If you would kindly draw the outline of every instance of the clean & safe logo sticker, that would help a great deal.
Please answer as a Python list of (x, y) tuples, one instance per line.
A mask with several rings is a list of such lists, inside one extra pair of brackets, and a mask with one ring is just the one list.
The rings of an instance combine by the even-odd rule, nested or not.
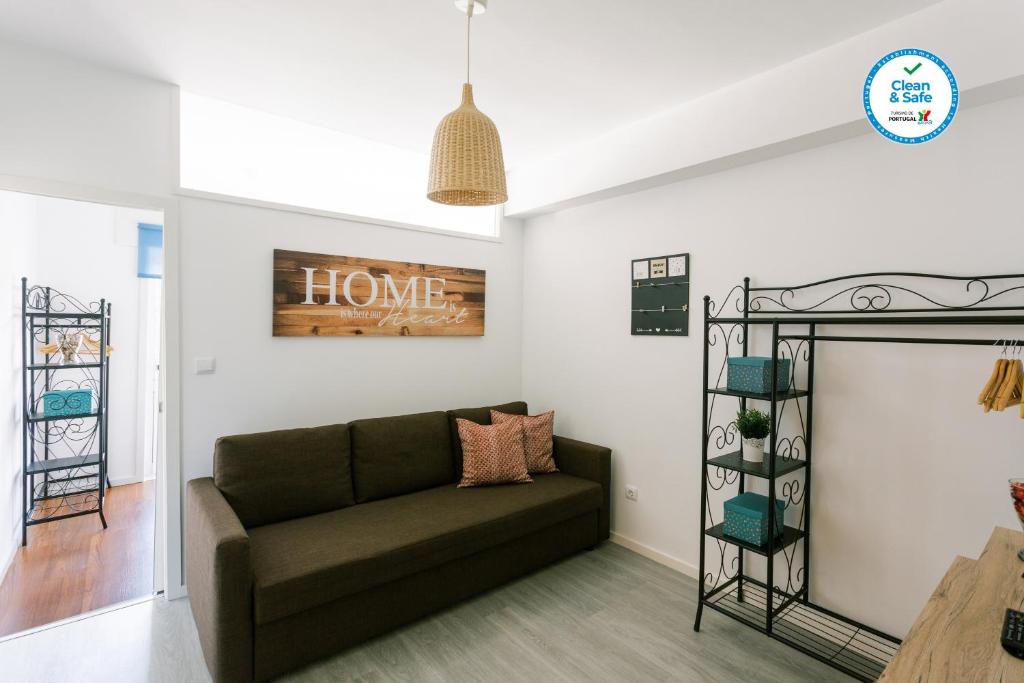
[(957, 82), (951, 70), (939, 57), (927, 51), (918, 49), (902, 49), (887, 54), (873, 66), (864, 84), (863, 101), (867, 117), (876, 130), (889, 139), (902, 144), (915, 144), (928, 141), (942, 133), (952, 121), (957, 110), (959, 97)]

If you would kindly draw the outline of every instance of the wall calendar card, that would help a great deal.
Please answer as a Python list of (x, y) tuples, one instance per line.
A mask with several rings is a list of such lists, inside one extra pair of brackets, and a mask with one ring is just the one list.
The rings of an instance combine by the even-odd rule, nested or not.
[(688, 336), (689, 304), (689, 253), (632, 260), (631, 334), (635, 336)]
[(633, 279), (636, 280), (649, 278), (649, 260), (633, 261)]
[(650, 259), (651, 272), (650, 274), (651, 278), (656, 278), (665, 277), (666, 273), (666, 258)]
[(686, 263), (687, 259), (685, 255), (681, 256), (671, 257), (668, 260), (668, 274), (670, 277), (685, 276), (687, 273)]

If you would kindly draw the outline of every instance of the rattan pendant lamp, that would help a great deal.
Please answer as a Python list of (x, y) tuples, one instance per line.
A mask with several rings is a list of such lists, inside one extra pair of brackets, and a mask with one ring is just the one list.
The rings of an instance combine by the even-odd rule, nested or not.
[(481, 206), (501, 204), (507, 201), (506, 181), (500, 137), (492, 120), (476, 108), (469, 76), (470, 28), (475, 6), (478, 14), (487, 4), (481, 0), (456, 0), (455, 5), (467, 13), (467, 67), (461, 105), (443, 118), (436, 130), (432, 147), (427, 197), (434, 202), (462, 206)]

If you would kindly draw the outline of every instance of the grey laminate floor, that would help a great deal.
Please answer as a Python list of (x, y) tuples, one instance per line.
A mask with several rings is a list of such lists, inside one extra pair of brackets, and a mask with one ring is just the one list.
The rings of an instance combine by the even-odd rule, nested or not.
[[(607, 542), (596, 550), (580, 555), (289, 676), (286, 681), (473, 681), (630, 681), (745, 682), (758, 681), (851, 681), (827, 666), (707, 609), (701, 634), (693, 633), (696, 581), (619, 546)], [(208, 681), (187, 600), (144, 602), (0, 643), (0, 679), (7, 681)]]

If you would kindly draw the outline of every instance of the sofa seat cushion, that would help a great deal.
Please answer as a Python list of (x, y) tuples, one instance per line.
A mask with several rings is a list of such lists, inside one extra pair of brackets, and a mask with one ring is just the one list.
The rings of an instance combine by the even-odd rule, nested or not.
[(600, 508), (603, 496), (600, 484), (561, 473), (536, 476), (533, 484), (483, 488), (458, 489), (454, 484), (253, 529), (249, 532), (254, 581), (255, 621), (264, 624), (415, 573), (461, 558)]

